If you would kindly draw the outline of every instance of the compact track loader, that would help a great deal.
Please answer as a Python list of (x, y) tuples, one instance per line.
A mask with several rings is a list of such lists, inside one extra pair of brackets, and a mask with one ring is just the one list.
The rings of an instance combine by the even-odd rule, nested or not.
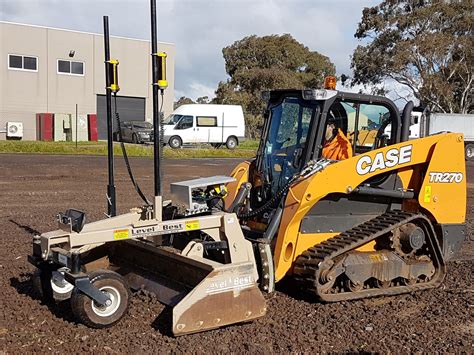
[[(165, 80), (154, 74), (154, 93), (155, 151), (155, 197), (153, 202), (133, 209), (127, 214), (115, 216), (113, 178), (109, 179), (108, 193), (110, 218), (85, 224), (85, 212), (72, 209), (58, 215), (59, 230), (33, 236), (33, 251), (28, 260), (39, 269), (35, 283), (45, 299), (70, 300), (73, 313), (79, 321), (96, 328), (111, 326), (126, 314), (131, 290), (143, 288), (155, 293), (159, 300), (172, 308), (172, 332), (176, 335), (192, 333), (254, 319), (265, 315), (266, 309), (263, 293), (273, 291), (276, 284), (284, 278), (292, 278), (303, 292), (307, 293), (315, 300), (329, 302), (405, 293), (439, 286), (446, 273), (446, 262), (460, 249), (465, 233), (466, 187), (463, 135), (456, 133), (442, 133), (415, 140), (408, 141), (412, 104), (408, 102), (401, 116), (392, 101), (383, 97), (339, 92), (328, 83), (325, 89), (279, 90), (264, 93), (263, 97), (268, 103), (259, 147), (255, 159), (239, 164), (229, 176), (217, 176), (174, 183), (170, 186), (174, 202), (162, 200), (161, 185), (158, 92)], [(346, 159), (338, 161), (324, 158), (323, 154), (329, 122), (350, 141), (352, 154)], [(370, 142), (358, 137), (359, 131), (377, 130)], [(114, 91), (109, 78), (107, 88), (109, 94)], [(390, 134), (385, 133), (390, 124)]]
[[(413, 103), (408, 103), (401, 116), (392, 101), (382, 97), (325, 90), (281, 90), (264, 93), (268, 108), (257, 157), (236, 167), (231, 176), (237, 180), (228, 185), (229, 192), (225, 206), (237, 212), (245, 235), (256, 247), (261, 278), (260, 285), (263, 290), (273, 290), (275, 283), (287, 276), (293, 277), (299, 284), (302, 290), (325, 302), (340, 301), (373, 296), (398, 294), (438, 286), (446, 274), (446, 262), (458, 251), (464, 239), (466, 202), (465, 162), (463, 155), (463, 135), (456, 133), (440, 133), (422, 139), (408, 140)], [(349, 138), (352, 148), (352, 156), (342, 161), (329, 161), (322, 156), (326, 128), (329, 121), (336, 122), (337, 129)], [(369, 117), (371, 128), (378, 130), (372, 143), (362, 144), (357, 133), (368, 128), (359, 124), (359, 116)], [(388, 136), (385, 132), (388, 124), (395, 128)]]

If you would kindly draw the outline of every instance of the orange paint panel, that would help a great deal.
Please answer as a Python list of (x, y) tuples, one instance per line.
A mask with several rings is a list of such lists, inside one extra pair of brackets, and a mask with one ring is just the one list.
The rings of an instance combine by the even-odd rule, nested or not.
[(464, 153), (464, 142), (462, 134), (454, 134), (441, 135), (442, 137), (436, 145), (433, 152), (419, 195), (419, 204), (424, 208), (431, 213), (438, 223), (465, 223), (467, 191), (465, 162)]
[[(383, 173), (401, 169), (403, 183), (411, 184), (416, 182), (407, 171), (414, 167), (419, 170), (424, 166), (435, 163), (437, 168), (455, 168), (465, 173), (465, 168), (460, 166), (465, 154), (459, 150), (463, 143), (454, 143), (458, 140), (459, 134), (450, 133), (435, 135), (374, 150), (331, 165), (307, 179), (297, 183), (293, 186), (285, 201), (285, 207), (275, 247), (275, 275), (277, 281), (282, 279), (291, 268), (293, 261), (305, 250), (311, 247), (311, 241), (299, 239), (299, 230), (302, 219), (311, 208), (320, 200), (330, 193), (338, 193), (347, 194), (367, 180)], [(458, 221), (453, 223), (460, 223), (464, 222), (465, 204), (465, 180), (464, 184), (464, 194), (459, 192), (462, 188), (457, 188), (455, 198), (459, 205), (448, 204), (436, 215), (436, 219), (447, 221)], [(394, 151), (404, 152), (404, 158), (401, 163), (394, 163), (390, 160), (394, 155)], [(291, 259), (285, 258), (286, 247), (290, 243), (296, 245)], [(457, 162), (453, 165), (445, 162), (450, 159)], [(437, 153), (439, 144), (443, 154)], [(446, 209), (453, 210), (446, 215)], [(427, 210), (431, 211), (431, 207), (427, 206)], [(449, 187), (447, 191), (454, 192)]]

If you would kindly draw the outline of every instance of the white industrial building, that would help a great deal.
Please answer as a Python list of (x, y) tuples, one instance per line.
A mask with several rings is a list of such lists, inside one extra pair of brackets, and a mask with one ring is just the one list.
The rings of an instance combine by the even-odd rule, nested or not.
[[(97, 114), (98, 139), (106, 139), (105, 102), (104, 46), (103, 36), (98, 34), (7, 22), (0, 22), (0, 140), (7, 139), (7, 122), (18, 122), (23, 124), (23, 140), (35, 140), (37, 136), (36, 113), (51, 113), (57, 115), (74, 115), (77, 106), (79, 115)], [(117, 98), (117, 104), (122, 120), (152, 120), (151, 51), (151, 41), (111, 36), (111, 58), (119, 60), (119, 75), (120, 91)], [(163, 108), (165, 115), (173, 111), (175, 44), (159, 42), (159, 50), (168, 53), (167, 74), (169, 86), (165, 93)]]

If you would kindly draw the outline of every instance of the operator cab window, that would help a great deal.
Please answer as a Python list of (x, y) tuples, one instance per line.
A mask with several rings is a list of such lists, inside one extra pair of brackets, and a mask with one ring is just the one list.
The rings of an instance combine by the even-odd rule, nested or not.
[(300, 165), (310, 128), (311, 121), (313, 118), (316, 107), (296, 97), (286, 97), (283, 101), (276, 104), (270, 108), (270, 122), (263, 147), (262, 162), (262, 169), (264, 172), (266, 181), (270, 182), (271, 188), (271, 193), (274, 194), (299, 171)]
[(193, 126), (193, 116), (183, 116), (176, 126), (176, 129), (185, 129), (192, 128)]
[[(338, 100), (330, 108), (327, 115), (325, 133), (328, 125), (332, 123), (335, 127), (334, 136), (338, 132), (343, 135), (350, 143), (352, 150), (352, 155), (358, 155), (374, 149), (389, 145), (390, 137), (385, 133), (385, 129), (390, 120), (390, 113), (388, 108), (380, 105), (343, 102)], [(323, 137), (323, 147), (327, 144), (326, 137)]]

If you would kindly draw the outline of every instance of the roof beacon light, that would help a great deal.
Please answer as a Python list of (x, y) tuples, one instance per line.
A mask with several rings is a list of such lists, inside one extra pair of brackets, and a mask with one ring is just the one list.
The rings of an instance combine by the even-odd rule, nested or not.
[(337, 80), (335, 76), (328, 76), (325, 78), (324, 85), (324, 89), (331, 90), (336, 90), (336, 84)]

